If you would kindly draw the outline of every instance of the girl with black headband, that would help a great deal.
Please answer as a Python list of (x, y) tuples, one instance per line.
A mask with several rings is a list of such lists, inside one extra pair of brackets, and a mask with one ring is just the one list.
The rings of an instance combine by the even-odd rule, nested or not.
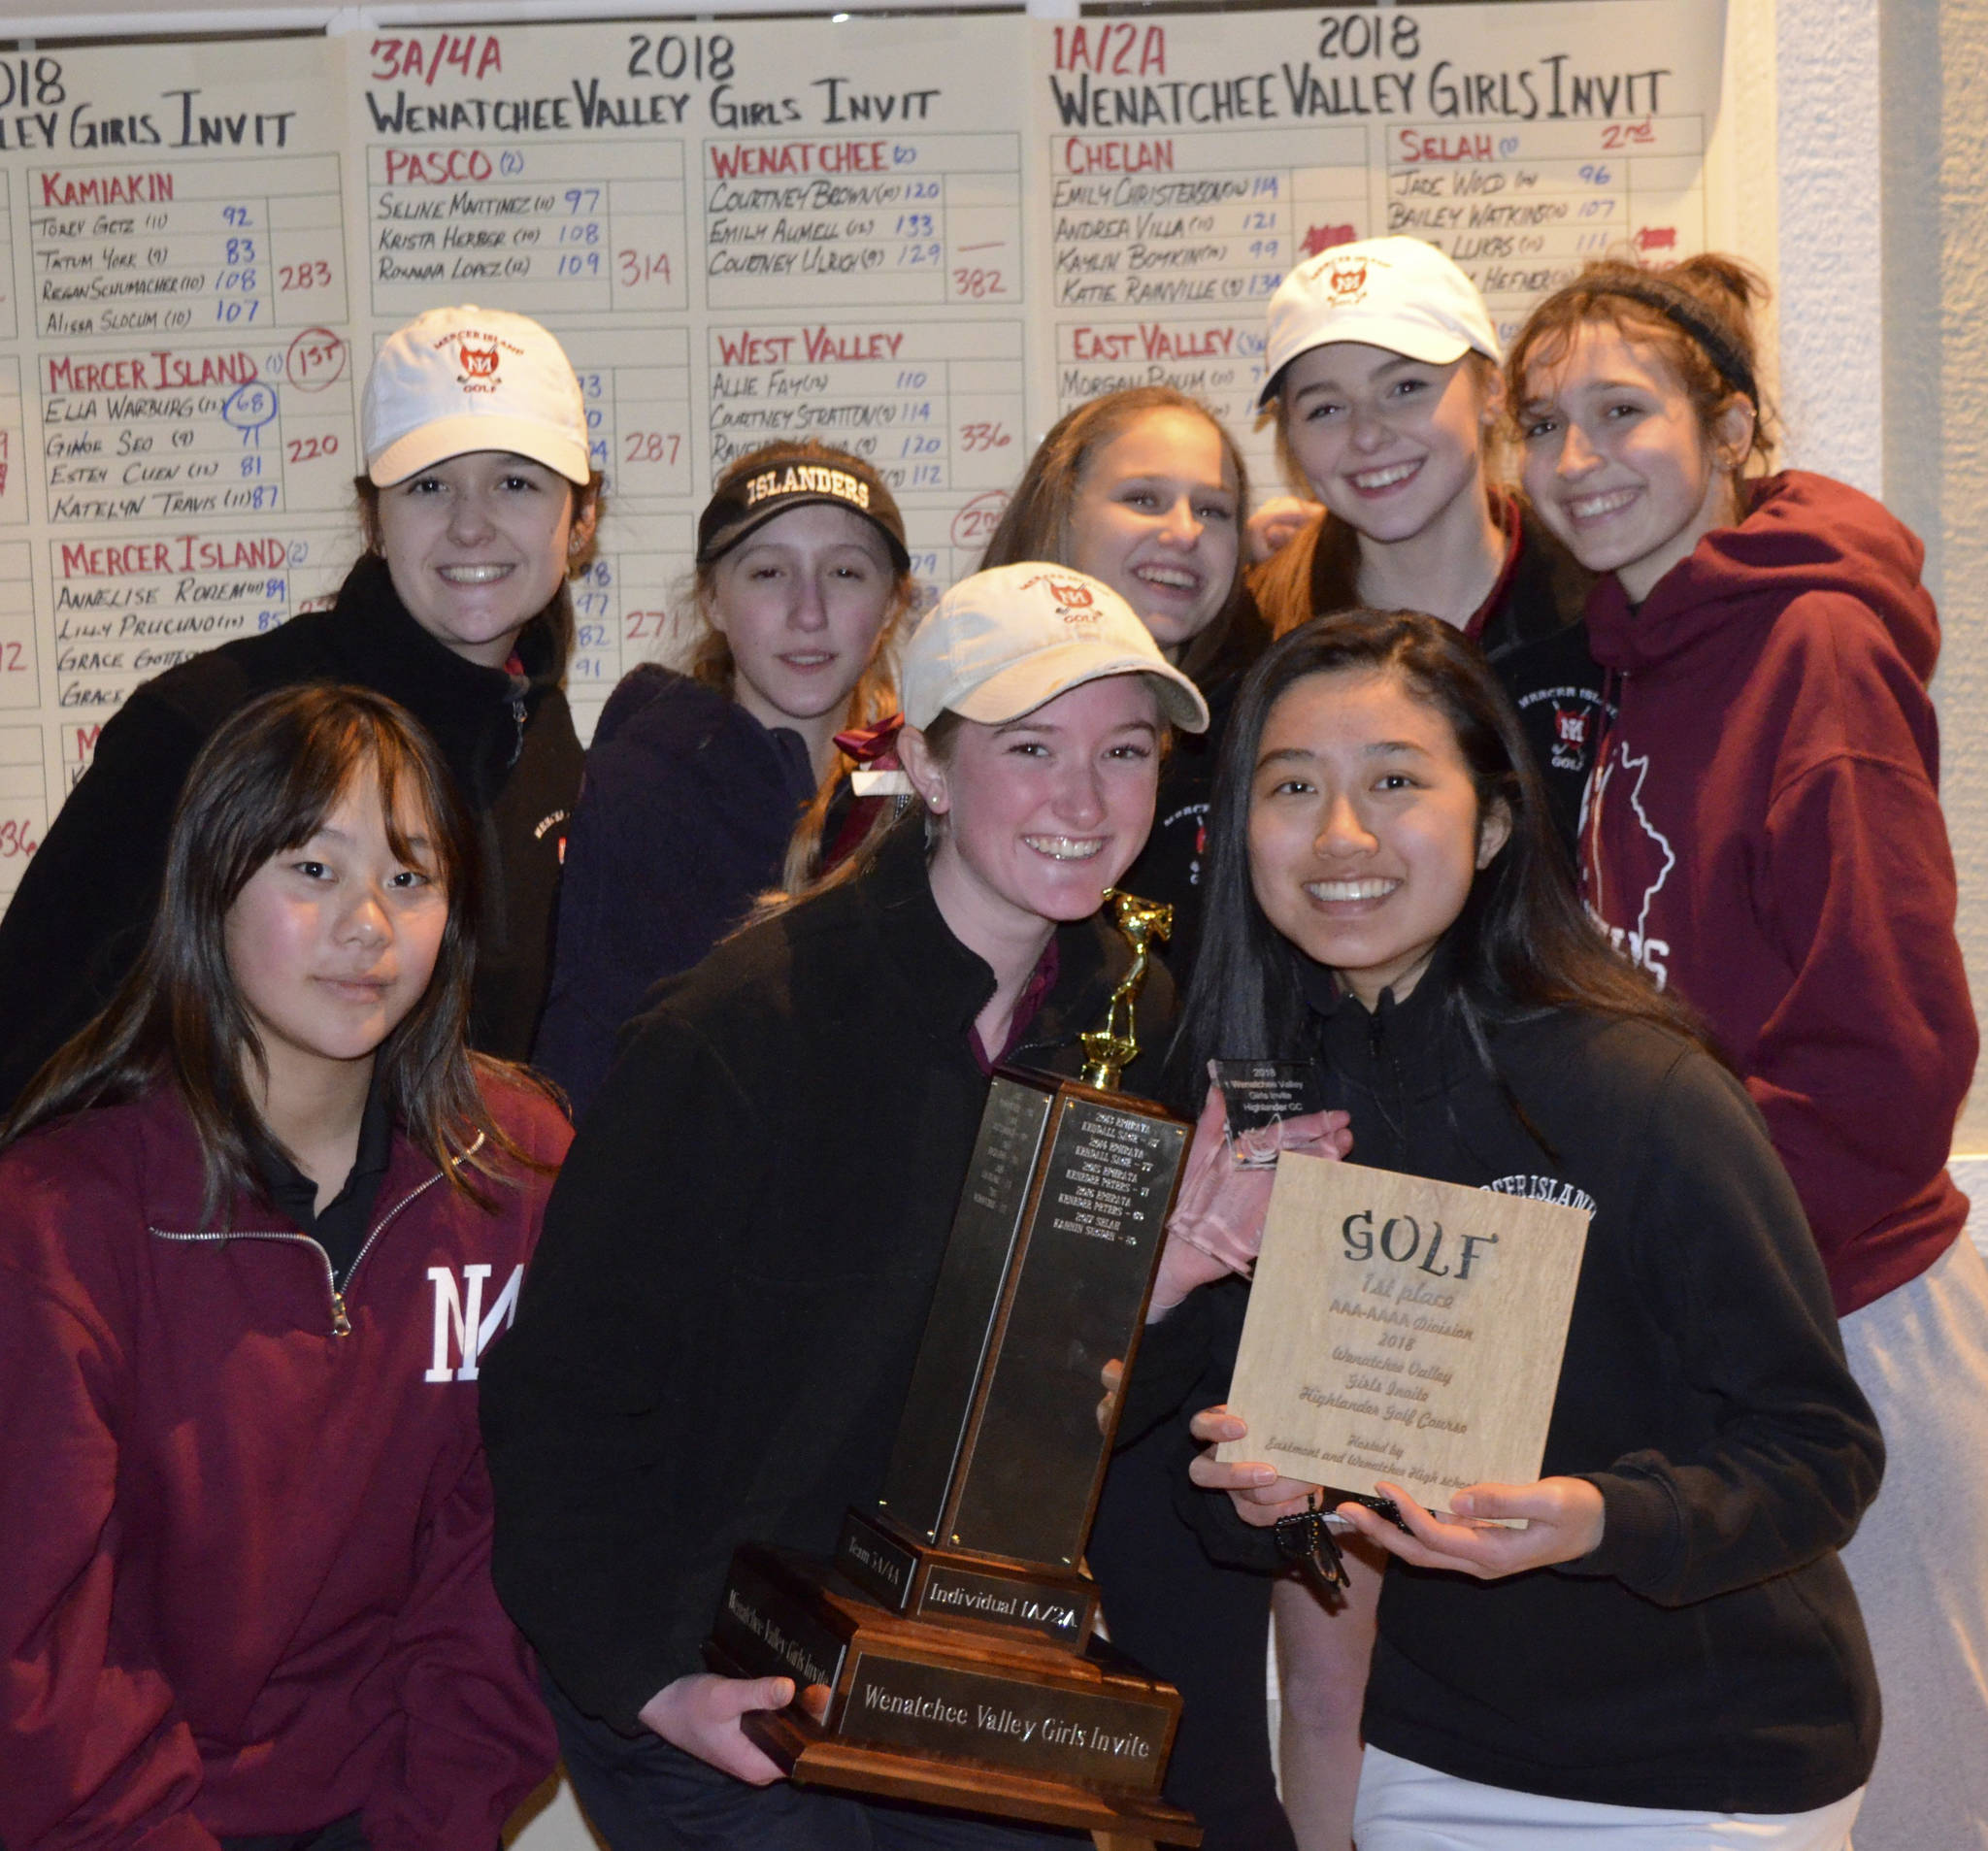
[(1885, 1740), (1855, 1833), (1859, 1851), (1988, 1846), (1988, 1591), (1981, 1572), (1988, 1556), (1988, 1275), (1963, 1229), (1968, 1206), (1945, 1169), (1955, 1119), (1971, 1078), (1978, 1040), (1955, 932), (1956, 877), (1938, 799), (1938, 724), (1927, 689), (1939, 641), (1917, 538), (1857, 489), (1804, 471), (1761, 474), (1771, 453), (1750, 317), (1765, 285), (1733, 259), (1703, 255), (1658, 273), (1619, 261), (1595, 265), (1539, 306), (1511, 347), (1508, 374), (1526, 449), (1525, 486), (1541, 518), (1600, 578), (1586, 611), (1592, 651), (1615, 678), (1620, 707), (1590, 789), (1582, 840), (1586, 904), (1620, 948), (1702, 1013), (1745, 1081), (1800, 1195), (1828, 1272), (1851, 1368), (1882, 1420), (1890, 1458), (1882, 1495), (1843, 1556), (1868, 1621), (1885, 1702)]

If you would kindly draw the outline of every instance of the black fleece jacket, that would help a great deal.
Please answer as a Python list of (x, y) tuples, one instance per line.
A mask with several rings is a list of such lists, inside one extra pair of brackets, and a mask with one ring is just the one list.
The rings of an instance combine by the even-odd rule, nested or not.
[[(1843, 1797), (1867, 1778), (1877, 1742), (1878, 1696), (1861, 1618), (1837, 1553), (1878, 1487), (1883, 1446), (1870, 1407), (1845, 1370), (1826, 1281), (1795, 1194), (1740, 1084), (1708, 1057), (1663, 1030), (1565, 1011), (1493, 1032), (1492, 1047), (1505, 1086), (1484, 1070), (1447, 1010), (1440, 963), (1398, 1008), (1388, 992), (1374, 1015), (1317, 973), (1314, 1011), (1331, 1102), (1351, 1111), (1355, 1162), (1443, 1180), (1574, 1202), (1593, 1211), (1541, 1474), (1584, 1476), (1604, 1492), (1607, 1530), (1598, 1550), (1574, 1563), (1493, 1581), (1390, 1564), (1366, 1705), (1366, 1738), (1390, 1752), (1474, 1781), (1581, 1801), (1770, 1813), (1810, 1809)], [(1232, 1360), (1247, 1289), (1203, 1291), (1147, 1335), (1128, 1418), (1148, 1422), (1210, 1354)], [(1232, 1561), (1274, 1562), (1269, 1533), (1243, 1527), (1226, 1497), (1188, 1488), (1180, 1500), (1211, 1550)]]
[(479, 1049), (507, 1058), (526, 1058), (547, 985), (564, 821), (578, 796), (582, 757), (543, 625), (529, 625), (517, 644), (526, 678), (467, 662), (420, 629), (395, 594), (384, 560), (368, 555), (348, 574), (332, 611), (300, 615), (273, 630), (202, 652), (140, 686), (102, 729), (91, 767), (73, 790), (31, 862), (0, 926), (0, 1109), (11, 1105), (43, 1062), (106, 1005), (143, 948), (159, 899), (172, 814), (197, 753), (223, 721), (260, 694), (311, 682), (349, 682), (384, 694), (409, 709), (436, 739), (480, 830), (484, 890), (473, 1005), (472, 1041)]
[[(646, 1701), (700, 1661), (733, 1547), (748, 1538), (831, 1553), (845, 1508), (878, 1493), (989, 1082), (969, 1049), (969, 1029), (994, 990), (992, 971), (953, 937), (932, 899), (915, 811), (859, 877), (722, 943), (694, 971), (666, 982), (633, 1024), (557, 1181), (515, 1324), (483, 1363), (480, 1408), (497, 1499), (495, 1571), (500, 1595), (556, 1682), (582, 1711), (630, 1730)], [(1075, 1034), (1095, 1025), (1130, 953), (1117, 934), (1096, 919), (1059, 929), (1057, 982), (1011, 1060), (1074, 1073)], [(1140, 1008), (1141, 1040), (1157, 1051), (1170, 1029), (1172, 982), (1156, 969)], [(1150, 1091), (1156, 1051), (1127, 1070), (1127, 1091)]]

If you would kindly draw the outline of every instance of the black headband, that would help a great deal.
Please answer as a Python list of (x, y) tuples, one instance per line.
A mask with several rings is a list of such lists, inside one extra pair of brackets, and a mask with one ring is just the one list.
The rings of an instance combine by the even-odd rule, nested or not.
[(1594, 297), (1611, 296), (1632, 300), (1659, 314), (1688, 335), (1698, 344), (1727, 385), (1750, 401), (1758, 414), (1762, 405), (1753, 371), (1736, 343), (1708, 317), (1691, 293), (1655, 276), (1632, 280), (1601, 279), (1581, 284)]

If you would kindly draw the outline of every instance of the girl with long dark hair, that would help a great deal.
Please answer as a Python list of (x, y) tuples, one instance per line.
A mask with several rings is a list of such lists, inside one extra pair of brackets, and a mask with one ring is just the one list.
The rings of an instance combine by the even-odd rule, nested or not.
[[(1480, 645), (1520, 711), (1530, 746), (1544, 775), (1560, 840), (1571, 848), (1601, 713), (1602, 674), (1589, 657), (1578, 620), (1589, 578), (1503, 478), (1503, 396), (1498, 337), (1480, 294), (1454, 262), (1423, 240), (1392, 236), (1337, 247), (1295, 267), (1270, 303), (1262, 406), (1273, 413), (1284, 475), (1304, 495), (1290, 541), (1251, 578), (1270, 628), (1280, 634), (1313, 617), (1363, 606), (1415, 609), (1442, 618)], [(1274, 1594), (1282, 1689), (1281, 1768), (1305, 1851), (1346, 1851), (1359, 1758), (1360, 1685), (1371, 1650), (1381, 1561), (1357, 1541), (1347, 1548), (1347, 1585), (1331, 1609), (1299, 1578), (1283, 1580)]]
[(42, 1070), (7, 1125), (0, 1169), (0, 1838), (12, 1847), (147, 1841), (245, 1851), (414, 1845), (492, 1851), (508, 1814), (551, 1767), (554, 1747), (526, 1656), (489, 1587), (490, 1494), (476, 1425), (480, 1352), (509, 1323), (567, 1126), (537, 1086), (466, 1046), (477, 914), (477, 842), (441, 754), (399, 707), (366, 690), (322, 685), (264, 696), (216, 731), (190, 772), (168, 843), (163, 901), (142, 957), (109, 1008)]
[[(1539, 1483), (1468, 1487), (1434, 1514), (1392, 1485), (1408, 1533), (1350, 1504), (1340, 1514), (1397, 1559), (1381, 1593), (1354, 1834), (1365, 1851), (1408, 1851), (1436, 1841), (1486, 1851), (1593, 1838), (1666, 1849), (1734, 1844), (1841, 1851), (1876, 1744), (1877, 1695), (1855, 1600), (1836, 1553), (1874, 1492), (1883, 1454), (1874, 1420), (1844, 1366), (1823, 1275), (1797, 1201), (1738, 1081), (1706, 1052), (1691, 1022), (1592, 934), (1570, 888), (1518, 717), (1475, 649), (1438, 618), (1353, 611), (1283, 637), (1251, 673), (1233, 718), (1213, 817), (1208, 946), (1172, 1058), (1184, 1075), (1215, 1057), (1319, 1059), (1332, 1103), (1349, 1109), (1356, 1162), (1441, 1180), (1573, 1203), (1593, 1214)], [(1213, 1547), (1268, 1564), (1268, 1525), (1312, 1505), (1318, 1489), (1206, 1456), (1191, 1475), (1228, 1498), (1187, 1495)], [(1207, 1349), (1232, 1356), (1244, 1291), (1236, 1282), (1198, 1291), (1151, 1332), (1130, 1393)], [(1218, 1406), (1195, 1418), (1201, 1439), (1244, 1438), (1242, 1422)]]

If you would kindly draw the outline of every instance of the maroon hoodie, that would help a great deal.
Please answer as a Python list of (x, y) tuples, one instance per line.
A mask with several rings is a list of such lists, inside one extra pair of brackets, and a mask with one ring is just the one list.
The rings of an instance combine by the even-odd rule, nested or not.
[(1938, 799), (1938, 725), (1927, 688), (1939, 646), (1935, 606), (1919, 581), (1922, 545), (1873, 499), (1824, 477), (1791, 471), (1752, 485), (1741, 524), (1710, 533), (1634, 608), (1612, 575), (1597, 583), (1586, 612), (1595, 660), (1621, 676), (1619, 714), (1590, 791), (1582, 843), (1588, 904), (1620, 945), (1704, 1015), (1745, 1081), (1801, 1197), (1828, 1270), (1839, 1313), (1855, 1310), (1923, 1273), (1961, 1232), (1968, 1204), (1945, 1172), (1953, 1127), (1972, 1075), (1978, 1039), (1955, 931), (1956, 876)]
[[(83, 1111), (23, 1140), (0, 1160), (0, 1840), (11, 1851), (101, 1847), (214, 1851), (218, 1837), (298, 1831), (359, 1812), (372, 1851), (494, 1851), (505, 1817), (550, 1769), (556, 1749), (527, 1656), (489, 1585), (491, 1498), (478, 1435), (478, 1354), (510, 1320), (551, 1178), (506, 1164), (483, 1185), (497, 1205), (487, 1213), (449, 1185), (432, 1161), (396, 1134), (366, 1245), (344, 1280), (342, 1335), (323, 1250), (253, 1200), (235, 1204), (230, 1240), (200, 1214), (202, 1168), (179, 1096), (162, 1088), (132, 1105)], [(550, 1103), (509, 1082), (489, 1088), (492, 1107), (521, 1147), (558, 1161), (571, 1134)]]

